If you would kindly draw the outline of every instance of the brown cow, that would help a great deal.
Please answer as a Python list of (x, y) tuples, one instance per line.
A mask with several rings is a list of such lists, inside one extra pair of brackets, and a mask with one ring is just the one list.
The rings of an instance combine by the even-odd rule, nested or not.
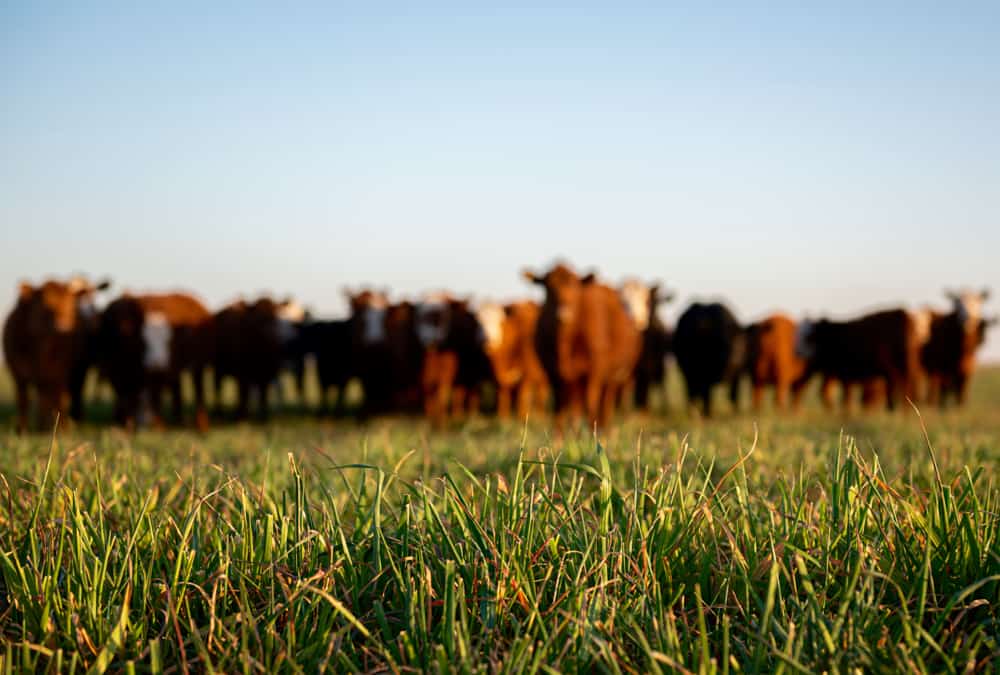
[(540, 308), (537, 303), (525, 301), (503, 305), (492, 303), (483, 303), (477, 309), (476, 315), (482, 332), (483, 347), (490, 362), (497, 389), (497, 414), (502, 419), (509, 418), (512, 402), (512, 397), (516, 398), (517, 415), (523, 421), (533, 409), (542, 415), (548, 393), (548, 384), (544, 370), (535, 349), (535, 337)]
[(26, 282), (20, 284), (18, 301), (6, 320), (3, 329), (4, 357), (14, 381), (17, 407), (17, 429), (22, 432), (29, 428), (30, 388), (35, 388), (38, 399), (38, 424), (41, 429), (49, 428), (57, 412), (69, 412), (74, 419), (81, 420), (83, 409), (83, 383), (93, 355), (93, 338), (96, 331), (96, 314), (93, 303), (95, 292), (109, 287), (106, 281), (96, 286), (78, 277), (66, 282), (51, 279), (36, 287)]
[(115, 419), (119, 424), (131, 426), (137, 422), (145, 396), (153, 412), (155, 425), (162, 425), (162, 395), (165, 387), (171, 391), (173, 420), (177, 424), (182, 418), (181, 373), (187, 369), (192, 375), (196, 401), (196, 424), (199, 429), (207, 429), (208, 419), (204, 401), (204, 371), (210, 363), (214, 348), (212, 315), (200, 301), (188, 294), (176, 293), (133, 295), (126, 293), (108, 305), (101, 316), (99, 340), (101, 357), (101, 372), (110, 383), (115, 393)]
[(554, 394), (557, 423), (561, 425), (567, 414), (585, 412), (588, 422), (607, 423), (630, 382), (641, 347), (641, 337), (615, 289), (597, 282), (592, 274), (581, 277), (564, 264), (558, 264), (542, 276), (526, 270), (523, 274), (526, 279), (545, 288), (546, 297), (540, 313), (536, 335), (536, 350), (546, 372)]
[(760, 410), (763, 400), (764, 388), (772, 385), (775, 389), (775, 404), (778, 409), (786, 409), (791, 396), (792, 406), (797, 409), (800, 405), (802, 394), (809, 378), (807, 362), (796, 353), (797, 324), (785, 314), (775, 314), (759, 322), (750, 325), (747, 329), (748, 344), (747, 367), (752, 385), (754, 410)]
[(963, 405), (967, 398), (968, 386), (975, 369), (975, 354), (985, 339), (985, 331), (997, 319), (983, 319), (982, 305), (989, 297), (989, 290), (985, 289), (979, 292), (947, 293), (952, 303), (952, 311), (947, 314), (934, 313), (930, 326), (930, 338), (922, 349), (921, 360), (928, 377), (927, 401), (944, 407), (950, 394), (959, 406)]

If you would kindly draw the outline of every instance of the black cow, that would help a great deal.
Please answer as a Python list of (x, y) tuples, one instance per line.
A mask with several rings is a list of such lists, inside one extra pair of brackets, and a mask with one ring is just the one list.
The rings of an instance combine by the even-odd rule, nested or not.
[(689, 401), (696, 406), (700, 400), (704, 415), (711, 416), (711, 390), (714, 385), (724, 383), (729, 385), (730, 399), (734, 408), (738, 407), (740, 375), (745, 371), (746, 351), (746, 334), (729, 309), (718, 303), (705, 304), (695, 303), (686, 309), (677, 322), (673, 338), (673, 350), (685, 380)]

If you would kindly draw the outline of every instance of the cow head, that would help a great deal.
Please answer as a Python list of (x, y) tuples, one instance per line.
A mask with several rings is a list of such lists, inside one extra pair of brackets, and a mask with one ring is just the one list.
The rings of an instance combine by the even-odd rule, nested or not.
[(448, 336), (453, 313), (453, 299), (445, 292), (426, 294), (416, 307), (415, 327), (417, 336), (423, 349), (440, 346)]
[(386, 313), (389, 306), (388, 298), (386, 292), (367, 289), (354, 293), (346, 289), (345, 294), (348, 300), (351, 310), (352, 319), (360, 322), (362, 343), (369, 345), (383, 343), (386, 339)]
[(504, 325), (508, 311), (503, 305), (493, 302), (486, 302), (479, 305), (476, 310), (476, 316), (480, 329), (480, 336), (487, 352), (494, 352), (501, 346), (504, 336)]
[(966, 289), (957, 292), (953, 291), (946, 291), (946, 295), (952, 303), (953, 311), (969, 334), (976, 331), (983, 314), (983, 305), (990, 296), (990, 291), (987, 287), (979, 291), (974, 291)]
[(21, 282), (19, 289), (20, 302), (27, 303), (34, 311), (39, 323), (38, 329), (44, 332), (71, 333), (81, 328), (85, 322), (95, 316), (94, 297), (97, 291), (106, 289), (110, 283), (105, 281), (96, 286), (79, 275), (66, 282), (51, 279), (36, 287), (27, 282)]
[(633, 321), (637, 329), (641, 332), (645, 331), (655, 320), (656, 307), (660, 304), (670, 302), (674, 296), (670, 291), (660, 291), (659, 284), (648, 285), (634, 279), (629, 279), (622, 284), (619, 293), (626, 310)]
[(525, 279), (544, 288), (546, 295), (546, 304), (555, 309), (557, 320), (562, 325), (572, 325), (577, 318), (584, 285), (594, 283), (595, 275), (591, 273), (581, 277), (565, 264), (559, 263), (545, 274), (540, 276), (528, 270), (523, 271), (523, 275)]

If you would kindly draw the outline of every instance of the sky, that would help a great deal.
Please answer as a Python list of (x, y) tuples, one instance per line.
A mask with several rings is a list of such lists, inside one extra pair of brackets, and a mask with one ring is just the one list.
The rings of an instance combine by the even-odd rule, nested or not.
[[(17, 282), (80, 271), (113, 278), (115, 290), (194, 290), (214, 308), (242, 294), (294, 295), (322, 316), (344, 313), (343, 289), (369, 282), (406, 296), (443, 288), (480, 298), (539, 297), (519, 276), (523, 267), (544, 268), (559, 256), (614, 283), (628, 276), (658, 281), (677, 292), (668, 320), (695, 298), (722, 298), (747, 322), (779, 309), (795, 316), (847, 317), (883, 306), (945, 306), (944, 288), (991, 286), (990, 314), (1000, 314), (1000, 2), (854, 2), (769, 2), (474, 3), (220, 3), (8, 2), (0, 6), (0, 308), (13, 304)], [(995, 330), (982, 356), (1000, 361), (1000, 330)]]

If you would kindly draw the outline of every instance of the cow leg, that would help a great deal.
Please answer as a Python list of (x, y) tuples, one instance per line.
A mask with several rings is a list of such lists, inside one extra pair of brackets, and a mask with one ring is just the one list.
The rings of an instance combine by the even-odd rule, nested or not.
[(775, 385), (775, 402), (778, 409), (783, 411), (788, 407), (791, 384), (787, 379), (779, 378), (778, 379)]
[(149, 386), (149, 403), (152, 415), (152, 424), (154, 428), (161, 429), (165, 426), (162, 414), (163, 406), (163, 394), (164, 384), (162, 376), (157, 375), (151, 378)]
[(258, 383), (257, 387), (258, 397), (258, 419), (262, 422), (267, 422), (270, 418), (269, 396), (271, 383), (265, 380)]
[(956, 398), (956, 402), (959, 407), (965, 406), (968, 396), (968, 392), (970, 380), (966, 375), (963, 374), (956, 377), (955, 390)]
[(460, 418), (464, 417), (467, 411), (466, 406), (467, 402), (471, 402), (471, 395), (467, 388), (463, 386), (455, 386), (452, 391), (451, 396), (451, 418)]
[(15, 377), (15, 389), (17, 416), (17, 432), (20, 434), (26, 433), (29, 429), (29, 415), (30, 399), (28, 383), (23, 379)]
[[(504, 420), (509, 419), (511, 407), (512, 389), (509, 385), (497, 385), (497, 415), (499, 419)], [(523, 382), (518, 385), (517, 395), (518, 413), (519, 417), (523, 417), (523, 401), (526, 387)]]
[(208, 430), (209, 424), (209, 418), (205, 394), (205, 373), (203, 368), (195, 368), (192, 373), (195, 399), (195, 425), (198, 430), (204, 432)]
[(69, 390), (70, 396), (70, 404), (69, 415), (73, 420), (78, 422), (83, 420), (83, 416), (84, 400), (83, 393), (87, 372), (87, 367), (75, 367), (71, 373), (70, 378)]
[(246, 420), (249, 416), (251, 387), (249, 381), (243, 376), (238, 379), (238, 396), (236, 416), (238, 420)]
[(764, 391), (764, 386), (762, 382), (754, 380), (752, 384), (752, 407), (755, 413), (759, 413), (762, 407)]
[(171, 417), (171, 424), (178, 426), (182, 425), (183, 417), (183, 404), (181, 391), (181, 380), (179, 375), (172, 377), (170, 383), (171, 405), (172, 410)]
[(741, 380), (739, 376), (734, 376), (729, 383), (729, 397), (733, 412), (738, 413), (739, 411), (740, 388)]

